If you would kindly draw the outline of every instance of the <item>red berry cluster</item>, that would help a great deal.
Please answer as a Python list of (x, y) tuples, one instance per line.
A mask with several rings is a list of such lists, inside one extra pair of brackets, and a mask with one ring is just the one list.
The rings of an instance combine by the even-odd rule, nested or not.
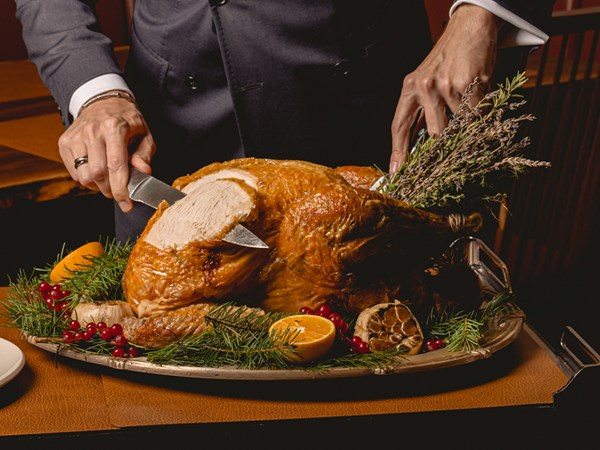
[(440, 338), (432, 337), (433, 338), (426, 339), (425, 342), (425, 350), (429, 352), (443, 348), (447, 345), (446, 344), (444, 340)]
[(369, 353), (369, 350), (370, 351), (368, 342), (363, 341), (359, 336), (353, 336), (351, 340), (350, 341), (350, 351), (353, 353), (362, 354)]
[(64, 331), (62, 337), (66, 343), (77, 343), (89, 341), (96, 337), (98, 337), (104, 341), (112, 343), (114, 347), (110, 353), (116, 357), (135, 357), (139, 355), (138, 348), (128, 345), (127, 339), (123, 334), (122, 324), (116, 323), (109, 327), (106, 323), (102, 322), (95, 323), (91, 322), (87, 324), (85, 330), (81, 328), (80, 323), (76, 320), (69, 321), (69, 329)]
[(68, 302), (63, 299), (70, 295), (70, 291), (64, 290), (61, 285), (57, 284), (53, 285), (43, 280), (38, 286), (38, 290), (49, 309), (58, 313), (67, 312), (67, 306)]
[(362, 341), (361, 337), (354, 336), (350, 339), (347, 335), (349, 328), (349, 324), (344, 319), (342, 315), (333, 311), (329, 305), (323, 304), (314, 310), (306, 306), (300, 309), (300, 314), (317, 315), (326, 318), (332, 321), (336, 329), (338, 339), (347, 345), (352, 353), (363, 354), (369, 352), (369, 348), (368, 343)]

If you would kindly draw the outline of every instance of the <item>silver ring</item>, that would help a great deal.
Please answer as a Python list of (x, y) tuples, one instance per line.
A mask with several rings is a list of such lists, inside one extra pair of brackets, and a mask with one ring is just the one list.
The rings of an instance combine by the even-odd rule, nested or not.
[(74, 167), (76, 171), (80, 166), (88, 163), (88, 158), (87, 156), (83, 156), (75, 159), (74, 160)]

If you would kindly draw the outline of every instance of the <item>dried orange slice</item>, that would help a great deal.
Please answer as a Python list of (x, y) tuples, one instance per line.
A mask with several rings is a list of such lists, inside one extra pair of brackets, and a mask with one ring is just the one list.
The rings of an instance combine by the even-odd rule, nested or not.
[(287, 343), (293, 344), (295, 352), (285, 356), (289, 362), (300, 363), (311, 361), (322, 357), (329, 352), (335, 342), (336, 332), (335, 326), (331, 320), (320, 316), (312, 315), (293, 315), (281, 319), (272, 324), (269, 331), (273, 339), (283, 339)]
[(105, 251), (103, 245), (99, 242), (90, 242), (72, 251), (56, 264), (50, 274), (50, 278), (52, 282), (57, 283), (70, 278), (73, 271), (80, 271), (87, 267), (92, 265), (91, 259), (102, 255)]

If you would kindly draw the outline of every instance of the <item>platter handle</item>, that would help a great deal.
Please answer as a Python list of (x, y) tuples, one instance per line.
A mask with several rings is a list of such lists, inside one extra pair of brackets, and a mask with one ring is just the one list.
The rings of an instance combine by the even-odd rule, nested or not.
[(503, 290), (507, 290), (512, 294), (512, 287), (507, 266), (500, 257), (496, 254), (481, 240), (471, 236), (459, 238), (451, 244), (451, 247), (458, 245), (463, 245), (467, 262), (469, 266), (478, 276), (483, 288), (493, 293), (497, 293)]
[(600, 399), (600, 392), (597, 388), (597, 381), (600, 374), (600, 354), (578, 333), (570, 326), (566, 326), (559, 340), (561, 350), (557, 356), (563, 364), (562, 368), (564, 373), (570, 378), (567, 384), (554, 394), (555, 404), (563, 407), (584, 408), (596, 408)]

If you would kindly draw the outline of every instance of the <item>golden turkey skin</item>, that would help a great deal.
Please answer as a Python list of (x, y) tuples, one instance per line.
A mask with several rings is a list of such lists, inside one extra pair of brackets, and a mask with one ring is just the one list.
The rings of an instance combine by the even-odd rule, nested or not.
[[(188, 194), (172, 206), (161, 204), (132, 250), (123, 279), (125, 297), (139, 318), (168, 313), (171, 322), (176, 319), (176, 310), (191, 304), (234, 301), (277, 311), (296, 312), (303, 306), (315, 308), (325, 302), (355, 314), (373, 305), (393, 300), (406, 286), (407, 276), (423, 270), (432, 256), (437, 256), (455, 237), (457, 232), (477, 230), (482, 223), (479, 215), (468, 216), (459, 231), (449, 223), (448, 217), (413, 208), (400, 201), (367, 189), (381, 176), (377, 169), (349, 166), (333, 169), (306, 162), (246, 158), (209, 165), (190, 175), (177, 179), (173, 186)], [(220, 240), (239, 222), (268, 244), (268, 250), (239, 247)]]

